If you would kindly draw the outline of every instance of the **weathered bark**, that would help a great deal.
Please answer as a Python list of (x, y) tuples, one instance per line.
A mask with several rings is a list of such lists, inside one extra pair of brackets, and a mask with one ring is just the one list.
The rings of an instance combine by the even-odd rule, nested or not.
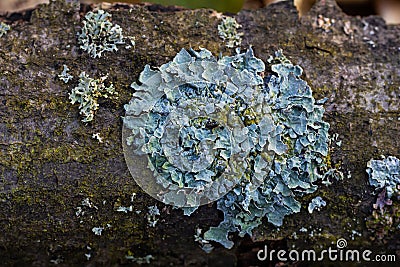
[[(234, 265), (265, 264), (257, 261), (256, 252), (266, 244), (271, 248), (326, 248), (339, 238), (347, 238), (349, 247), (371, 249), (377, 253), (400, 253), (399, 201), (395, 200), (391, 208), (393, 225), (385, 225), (385, 218), (372, 218), (373, 189), (368, 186), (365, 170), (367, 161), (382, 154), (400, 157), (400, 26), (385, 26), (384, 21), (377, 17), (359, 18), (346, 16), (332, 1), (320, 1), (306, 17), (299, 19), (295, 7), (285, 2), (254, 11), (243, 11), (235, 16), (243, 26), (244, 37), (243, 46), (252, 45), (257, 56), (264, 60), (280, 48), (291, 61), (302, 66), (304, 70), (303, 78), (308, 81), (316, 99), (328, 97), (326, 119), (331, 125), (331, 134), (338, 133), (343, 146), (334, 146), (331, 155), (331, 162), (346, 174), (351, 171), (351, 177), (327, 187), (321, 185), (317, 193), (302, 199), (303, 207), (301, 213), (286, 218), (283, 227), (278, 231), (267, 222), (254, 233), (253, 239), (234, 237), (236, 245), (231, 251), (218, 246), (211, 254), (205, 254), (193, 240), (195, 226), (205, 229), (218, 224), (222, 216), (213, 205), (202, 207), (190, 217), (184, 216), (181, 211), (157, 203), (162, 209), (159, 223), (153, 228), (148, 226), (146, 217), (147, 207), (157, 202), (137, 187), (125, 164), (121, 142), (123, 105), (129, 101), (132, 91), (129, 86), (138, 76), (145, 65), (159, 66), (171, 60), (181, 48), (204, 47), (215, 53), (233, 53), (225, 47), (218, 36), (217, 25), (220, 21), (215, 12), (208, 10), (175, 10), (143, 5), (127, 6), (118, 5), (112, 8), (113, 21), (122, 27), (125, 35), (136, 36), (135, 50), (120, 49), (117, 53), (106, 53), (101, 59), (93, 59), (79, 49), (76, 38), (83, 12), (58, 2), (39, 7), (29, 15), (11, 23), (12, 30), (0, 40), (0, 229), (0, 258), (3, 266), (24, 265), (44, 266), (56, 261), (66, 265), (107, 265), (129, 263), (125, 256), (131, 254), (137, 257), (153, 254), (153, 265), (230, 266)], [(108, 73), (119, 94), (119, 99), (103, 101), (92, 123), (82, 123), (76, 106), (69, 104), (68, 94), (74, 85), (62, 83), (57, 77), (65, 63), (76, 77), (83, 71), (97, 77)], [(329, 205), (320, 212), (309, 215), (306, 208), (308, 201), (317, 195), (323, 196)], [(314, 25), (319, 15), (335, 20), (334, 24), (326, 31)], [(116, 207), (131, 205), (131, 193), (138, 193), (133, 202), (134, 210), (141, 210), (141, 214), (116, 212)], [(106, 228), (101, 236), (94, 235), (91, 229), (100, 226)], [(80, 205), (84, 198), (88, 198), (97, 208)], [(102, 144), (91, 137), (98, 132), (104, 139)], [(86, 214), (77, 216), (77, 207), (82, 207)], [(308, 232), (298, 232), (301, 227), (308, 228)], [(91, 253), (90, 261), (86, 260), (85, 253)], [(345, 22), (350, 24), (349, 28), (344, 31)]]

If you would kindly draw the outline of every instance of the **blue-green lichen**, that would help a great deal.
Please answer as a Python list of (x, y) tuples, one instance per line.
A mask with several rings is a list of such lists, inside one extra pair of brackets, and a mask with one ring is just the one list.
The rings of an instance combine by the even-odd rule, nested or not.
[(66, 64), (63, 65), (63, 70), (61, 74), (58, 75), (59, 79), (63, 81), (64, 83), (68, 83), (73, 77), (72, 75), (68, 73), (69, 69)]
[(312, 214), (315, 209), (319, 211), (322, 207), (326, 206), (326, 203), (320, 196), (316, 196), (318, 197), (313, 198), (309, 204), (308, 207), (308, 212)]
[(379, 160), (371, 159), (367, 164), (367, 172), (369, 176), (369, 183), (374, 187), (377, 194), (376, 201), (373, 206), (372, 216), (366, 217), (366, 226), (373, 234), (373, 238), (382, 239), (386, 236), (395, 234), (399, 230), (400, 226), (399, 220), (400, 216), (400, 209), (397, 202), (400, 198), (400, 160), (393, 156), (388, 156), (386, 159), (383, 155), (383, 159)]
[(124, 120), (124, 151), (128, 166), (134, 178), (144, 190), (165, 203), (182, 207), (188, 216), (200, 205), (218, 200), (217, 206), (224, 214), (224, 219), (218, 227), (211, 227), (204, 235), (204, 240), (216, 241), (229, 248), (233, 246), (233, 242), (227, 238), (230, 232), (239, 232), (240, 237), (246, 234), (252, 235), (253, 229), (260, 225), (264, 217), (273, 225), (280, 226), (285, 216), (300, 211), (301, 204), (296, 197), (314, 192), (318, 187), (314, 183), (327, 177), (323, 173), (326, 169), (324, 161), (328, 153), (328, 136), (329, 124), (323, 121), (324, 108), (314, 101), (310, 87), (298, 77), (303, 73), (301, 67), (293, 65), (280, 51), (269, 62), (270, 75), (264, 78), (261, 74), (266, 71), (265, 64), (253, 55), (252, 48), (243, 53), (223, 57), (218, 60), (205, 48), (198, 52), (182, 50), (172, 61), (154, 70), (147, 65), (139, 77), (140, 85), (133, 83), (134, 96), (126, 107), (126, 116)]
[(389, 156), (381, 160), (377, 160), (371, 159), (367, 164), (367, 172), (369, 176), (369, 181), (370, 185), (374, 186), (378, 190), (385, 189), (388, 198), (390, 199), (393, 194), (400, 191), (400, 160), (393, 156)]
[(155, 227), (159, 219), (157, 218), (160, 214), (160, 212), (157, 206), (158, 205), (153, 205), (155, 206), (149, 206), (148, 209), (147, 217), (148, 225), (151, 227)]
[(3, 22), (1, 22), (0, 25), (0, 39), (3, 35), (8, 34), (6, 33), (10, 30), (10, 26)]
[(238, 32), (238, 29), (242, 26), (237, 22), (235, 18), (231, 17), (226, 17), (222, 19), (222, 21), (218, 26), (218, 33), (220, 37), (224, 40), (225, 44), (228, 48), (231, 48), (236, 47), (241, 45), (243, 33)]
[(96, 13), (91, 11), (86, 14), (83, 22), (83, 26), (81, 31), (78, 35), (78, 41), (80, 45), (80, 48), (87, 52), (94, 58), (98, 57), (99, 59), (104, 51), (118, 51), (117, 45), (125, 43), (123, 34), (122, 33), (122, 29), (119, 25), (110, 23), (111, 16), (112, 15), (102, 10), (98, 10)]
[(210, 241), (206, 240), (202, 237), (202, 229), (198, 228), (196, 228), (196, 231), (194, 237), (194, 241), (198, 243), (201, 249), (207, 253), (210, 253), (214, 248), (210, 243)]
[(115, 89), (112, 83), (107, 87), (104, 83), (108, 76), (103, 76), (97, 79), (90, 78), (85, 72), (82, 72), (79, 77), (79, 85), (73, 88), (69, 96), (70, 101), (71, 99), (71, 104), (80, 103), (79, 107), (80, 113), (83, 117), (82, 122), (89, 122), (93, 120), (95, 113), (99, 106), (98, 101), (99, 98), (116, 98), (118, 94)]

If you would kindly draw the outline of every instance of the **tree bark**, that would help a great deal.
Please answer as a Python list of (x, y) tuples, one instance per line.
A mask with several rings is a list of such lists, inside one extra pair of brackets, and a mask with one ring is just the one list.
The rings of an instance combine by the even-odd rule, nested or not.
[[(54, 263), (65, 265), (109, 266), (130, 263), (126, 256), (142, 257), (150, 254), (155, 256), (150, 265), (230, 266), (269, 265), (257, 260), (256, 252), (267, 244), (269, 249), (302, 248), (327, 248), (340, 238), (345, 238), (350, 248), (369, 249), (376, 253), (400, 254), (400, 201), (395, 199), (387, 211), (388, 217), (371, 215), (376, 198), (365, 171), (367, 162), (382, 155), (400, 156), (400, 26), (388, 26), (378, 17), (358, 18), (344, 15), (334, 1), (319, 1), (308, 14), (301, 18), (292, 4), (283, 2), (253, 11), (241, 11), (235, 17), (242, 26), (244, 48), (252, 46), (257, 57), (265, 61), (280, 48), (290, 60), (304, 69), (303, 78), (309, 83), (316, 99), (327, 97), (325, 119), (331, 124), (330, 135), (337, 134), (343, 145), (332, 144), (331, 162), (350, 177), (327, 186), (321, 185), (316, 193), (302, 198), (302, 211), (285, 219), (284, 225), (278, 230), (266, 222), (255, 231), (252, 238), (233, 235), (236, 246), (229, 251), (216, 244), (213, 252), (205, 255), (193, 238), (197, 226), (205, 230), (223, 220), (215, 204), (201, 207), (190, 217), (158, 202), (142, 191), (134, 182), (125, 163), (121, 141), (123, 106), (132, 96), (131, 83), (137, 80), (145, 65), (159, 66), (171, 60), (180, 49), (204, 47), (215, 53), (233, 54), (233, 50), (226, 48), (218, 35), (219, 14), (211, 10), (186, 10), (148, 5), (113, 5), (109, 10), (113, 22), (121, 26), (125, 35), (136, 37), (136, 47), (130, 50), (122, 47), (115, 53), (106, 53), (99, 59), (93, 59), (79, 49), (76, 37), (88, 6), (76, 7), (58, 0), (22, 15), (3, 18), (13, 27), (0, 41), (0, 230), (0, 258), (5, 266), (23, 265), (44, 266)], [(76, 106), (69, 103), (68, 94), (75, 85), (62, 83), (57, 77), (65, 63), (76, 78), (83, 70), (94, 78), (107, 74), (119, 94), (119, 99), (102, 101), (93, 122), (84, 124)], [(327, 207), (310, 215), (307, 211), (307, 204), (317, 194), (327, 201)], [(160, 219), (154, 228), (147, 225), (147, 208), (155, 204), (161, 209)], [(133, 212), (116, 212), (117, 207), (133, 205)], [(104, 227), (101, 237), (92, 232), (92, 227)], [(104, 139), (102, 144), (92, 137), (96, 132)], [(303, 226), (308, 232), (299, 231)]]

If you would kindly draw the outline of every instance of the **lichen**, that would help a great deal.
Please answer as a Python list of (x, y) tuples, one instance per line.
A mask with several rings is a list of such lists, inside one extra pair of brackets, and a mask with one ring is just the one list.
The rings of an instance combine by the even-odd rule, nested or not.
[(210, 253), (214, 248), (210, 243), (210, 241), (206, 240), (202, 237), (202, 229), (200, 228), (196, 228), (196, 231), (194, 237), (194, 241), (198, 243), (201, 249), (207, 253)]
[(116, 211), (120, 212), (129, 213), (127, 212), (131, 212), (133, 211), (133, 207), (131, 204), (129, 207), (121, 206), (118, 207)]
[(82, 31), (78, 35), (78, 41), (80, 45), (80, 48), (87, 52), (94, 58), (98, 57), (99, 59), (104, 51), (118, 51), (117, 45), (125, 43), (123, 34), (122, 33), (122, 28), (117, 24), (113, 24), (110, 22), (112, 15), (102, 10), (98, 10), (97, 12), (89, 12), (85, 15), (85, 19), (83, 23)]
[(97, 79), (90, 78), (85, 72), (82, 72), (79, 77), (79, 83), (77, 87), (73, 88), (71, 93), (69, 95), (69, 99), (71, 100), (71, 104), (79, 103), (80, 114), (84, 116), (81, 122), (89, 122), (93, 120), (95, 113), (99, 106), (98, 101), (99, 98), (116, 98), (118, 94), (115, 89), (112, 83), (107, 88), (104, 84), (104, 82), (107, 78), (107, 76), (103, 76)]
[(5, 36), (10, 29), (10, 26), (6, 24), (3, 22), (1, 22), (0, 25), (0, 39), (4, 34)]
[(320, 211), (321, 208), (325, 206), (326, 206), (326, 202), (319, 196), (313, 198), (309, 204), (308, 207), (308, 211), (309, 213), (313, 213), (314, 210)]
[(375, 160), (371, 159), (367, 164), (367, 172), (369, 176), (369, 181), (370, 185), (374, 186), (378, 190), (384, 189), (386, 193), (388, 198), (390, 199), (394, 193), (399, 191), (400, 181), (400, 160), (394, 156), (390, 156), (386, 158), (385, 157), (381, 160)]
[(218, 33), (221, 39), (222, 38), (225, 42), (227, 47), (230, 48), (236, 47), (241, 45), (243, 33), (239, 33), (238, 30), (241, 26), (236, 20), (235, 18), (231, 17), (226, 17), (222, 19), (222, 21), (218, 26)]
[(130, 260), (135, 263), (140, 265), (145, 264), (150, 264), (152, 259), (153, 261), (154, 259), (154, 257), (150, 254), (147, 255), (143, 257), (135, 257), (131, 255), (127, 255), (124, 257), (128, 260)]
[(59, 79), (63, 81), (64, 83), (68, 83), (73, 77), (72, 75), (68, 73), (69, 69), (66, 64), (63, 65), (63, 70), (61, 74), (58, 75)]
[(95, 235), (97, 235), (101, 236), (103, 231), (104, 231), (104, 227), (94, 227), (93, 226), (92, 231)]
[(158, 205), (153, 205), (155, 206), (149, 206), (148, 209), (147, 217), (148, 225), (151, 227), (155, 227), (159, 219), (158, 218), (159, 214), (160, 216), (160, 212), (157, 206)]
[(397, 230), (400, 225), (399, 217), (400, 213), (398, 202), (393, 202), (400, 199), (400, 160), (393, 156), (383, 157), (383, 160), (377, 160), (371, 159), (367, 164), (367, 172), (369, 176), (369, 183), (374, 187), (377, 194), (376, 202), (373, 205), (372, 215), (366, 219), (366, 225), (368, 229), (374, 233), (375, 238), (382, 239), (387, 235)]
[(103, 139), (100, 135), (100, 133), (94, 133), (92, 136), (92, 138), (97, 140), (99, 143), (103, 143)]
[(268, 62), (273, 74), (263, 78), (260, 74), (265, 71), (265, 64), (254, 56), (252, 49), (216, 60), (207, 49), (203, 49), (199, 52), (183, 50), (170, 62), (153, 71), (148, 65), (139, 77), (140, 85), (133, 83), (134, 96), (126, 107), (126, 116), (124, 120), (124, 152), (131, 172), (137, 182), (149, 194), (165, 203), (182, 207), (188, 216), (200, 205), (218, 200), (217, 206), (224, 214), (224, 221), (217, 227), (211, 227), (204, 235), (205, 240), (217, 241), (229, 248), (234, 244), (228, 238), (229, 233), (238, 231), (240, 236), (247, 234), (252, 235), (252, 230), (259, 225), (265, 216), (272, 225), (281, 226), (285, 216), (300, 211), (301, 206), (296, 197), (314, 192), (318, 187), (313, 183), (334, 174), (333, 168), (326, 172), (325, 158), (328, 154), (328, 136), (329, 124), (323, 121), (324, 108), (314, 100), (310, 87), (301, 78), (302, 68), (293, 65), (280, 51)]

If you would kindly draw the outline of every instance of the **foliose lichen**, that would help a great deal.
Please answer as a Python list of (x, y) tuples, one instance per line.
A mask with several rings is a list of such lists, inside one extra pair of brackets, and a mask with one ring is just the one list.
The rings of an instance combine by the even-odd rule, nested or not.
[(89, 122), (93, 120), (95, 113), (99, 106), (98, 101), (99, 98), (116, 98), (118, 94), (112, 83), (107, 88), (104, 84), (104, 82), (107, 78), (107, 76), (103, 76), (97, 79), (90, 78), (85, 72), (82, 72), (79, 77), (79, 83), (72, 91), (69, 95), (69, 99), (71, 100), (71, 104), (79, 103), (80, 114), (83, 116), (82, 122)]
[(112, 24), (110, 21), (112, 15), (102, 10), (98, 10), (96, 13), (91, 11), (86, 14), (83, 23), (82, 31), (78, 35), (78, 41), (80, 45), (80, 48), (87, 52), (94, 58), (98, 57), (99, 59), (104, 51), (118, 51), (117, 45), (125, 43), (123, 34), (122, 33), (122, 28), (117, 24)]
[(133, 207), (131, 204), (129, 207), (121, 206), (118, 207), (116, 211), (120, 212), (129, 213), (127, 212), (131, 212), (133, 211)]
[(6, 33), (10, 30), (10, 26), (3, 22), (1, 22), (0, 25), (0, 39), (3, 35), (8, 34)]
[(326, 202), (319, 196), (313, 198), (309, 204), (308, 207), (308, 212), (311, 213), (316, 209), (318, 212), (322, 207), (326, 206)]
[(67, 72), (70, 70), (67, 66), (67, 65), (64, 64), (63, 66), (63, 70), (61, 74), (58, 75), (59, 79), (63, 81), (64, 83), (68, 83), (73, 77), (72, 75)]
[(94, 133), (92, 136), (92, 138), (97, 140), (99, 143), (103, 143), (103, 139), (100, 135), (100, 133)]
[(206, 240), (202, 237), (202, 229), (200, 228), (196, 228), (196, 231), (194, 237), (194, 241), (198, 243), (201, 249), (207, 253), (210, 253), (214, 248), (210, 243), (210, 241)]
[(102, 233), (104, 229), (104, 227), (94, 227), (93, 226), (92, 231), (95, 235), (100, 235), (98, 236), (102, 235)]
[(371, 159), (367, 164), (367, 172), (369, 176), (369, 181), (370, 185), (374, 186), (377, 194), (376, 202), (373, 205), (372, 215), (366, 218), (366, 226), (373, 234), (373, 239), (384, 239), (385, 236), (392, 235), (400, 228), (400, 208), (397, 201), (400, 200), (400, 160), (393, 156), (388, 156), (386, 159), (383, 155), (383, 160), (377, 160)]
[(155, 227), (159, 219), (157, 218), (160, 214), (160, 212), (157, 206), (158, 205), (153, 205), (155, 206), (149, 206), (148, 209), (147, 217), (148, 225), (151, 227)]
[(314, 182), (327, 176), (324, 160), (328, 153), (328, 136), (329, 124), (323, 121), (324, 108), (315, 102), (310, 87), (301, 79), (302, 69), (294, 65), (279, 51), (269, 62), (271, 74), (264, 78), (265, 64), (255, 57), (251, 48), (247, 52), (215, 59), (208, 50), (202, 48), (201, 52), (181, 50), (172, 61), (153, 71), (148, 65), (139, 77), (140, 85), (133, 83), (132, 87), (136, 90), (132, 99), (125, 107), (126, 113), (124, 120), (124, 150), (128, 165), (134, 178), (145, 191), (165, 203), (182, 207), (188, 216), (200, 205), (218, 200), (217, 206), (224, 214), (224, 219), (218, 227), (211, 227), (204, 235), (204, 240), (217, 241), (229, 249), (234, 244), (228, 237), (229, 232), (239, 232), (240, 237), (246, 234), (252, 235), (252, 230), (261, 224), (263, 217), (276, 226), (281, 226), (285, 216), (300, 211), (301, 206), (295, 197), (314, 192), (317, 188)]
[(378, 190), (384, 189), (388, 198), (390, 199), (394, 193), (398, 193), (400, 190), (400, 160), (393, 156), (388, 156), (386, 159), (385, 157), (381, 160), (377, 160), (371, 159), (367, 164), (367, 172), (369, 176), (369, 183), (373, 186)]
[(230, 48), (236, 47), (241, 45), (243, 33), (238, 32), (238, 29), (242, 26), (237, 22), (235, 18), (231, 17), (226, 17), (222, 19), (222, 21), (218, 26), (218, 31), (220, 38), (222, 38), (225, 42), (227, 47)]

